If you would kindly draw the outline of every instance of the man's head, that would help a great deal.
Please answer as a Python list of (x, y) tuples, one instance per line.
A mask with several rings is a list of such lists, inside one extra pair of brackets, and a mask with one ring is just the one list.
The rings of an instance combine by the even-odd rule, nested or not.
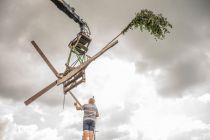
[(95, 100), (94, 97), (92, 98), (90, 98), (88, 102), (90, 103), (88, 104), (95, 104)]

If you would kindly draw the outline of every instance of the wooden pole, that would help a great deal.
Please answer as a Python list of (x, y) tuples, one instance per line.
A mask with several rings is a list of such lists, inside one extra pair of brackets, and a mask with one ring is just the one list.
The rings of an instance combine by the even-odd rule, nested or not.
[(58, 72), (56, 70), (47, 58), (42, 51), (35, 42), (36, 41), (31, 41), (32, 44), (37, 51), (46, 63), (55, 75), (57, 78), (58, 76)]
[(71, 91), (69, 91), (69, 93), (77, 103), (77, 105), (78, 103), (80, 107), (82, 110), (82, 106), (78, 99), (77, 99)]
[(56, 85), (57, 81), (57, 80), (53, 82), (43, 89), (34, 95), (23, 103), (25, 103), (25, 105), (28, 105), (35, 100), (41, 96), (49, 90)]

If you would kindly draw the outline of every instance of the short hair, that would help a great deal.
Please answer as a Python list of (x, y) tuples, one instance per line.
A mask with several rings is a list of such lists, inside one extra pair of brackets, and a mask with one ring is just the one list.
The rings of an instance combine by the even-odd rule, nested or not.
[(94, 98), (90, 98), (89, 100), (89, 104), (95, 104), (95, 99)]

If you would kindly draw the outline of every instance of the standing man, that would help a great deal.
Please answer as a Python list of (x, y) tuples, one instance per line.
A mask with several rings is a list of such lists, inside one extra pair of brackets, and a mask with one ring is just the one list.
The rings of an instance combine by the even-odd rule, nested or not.
[(76, 110), (82, 110), (84, 111), (83, 124), (83, 136), (84, 140), (87, 140), (89, 136), (89, 140), (93, 140), (94, 128), (95, 130), (96, 117), (100, 117), (99, 116), (98, 110), (95, 104), (95, 100), (94, 98), (90, 98), (88, 102), (88, 104), (84, 104), (82, 107), (77, 104), (79, 103), (74, 103), (74, 104), (76, 108)]

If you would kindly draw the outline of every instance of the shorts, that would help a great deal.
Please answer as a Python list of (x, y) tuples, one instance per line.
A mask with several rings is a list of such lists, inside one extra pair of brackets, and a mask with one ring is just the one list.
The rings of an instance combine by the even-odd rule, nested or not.
[(84, 120), (83, 123), (83, 132), (85, 130), (94, 131), (95, 127), (95, 121), (88, 119), (90, 120)]

